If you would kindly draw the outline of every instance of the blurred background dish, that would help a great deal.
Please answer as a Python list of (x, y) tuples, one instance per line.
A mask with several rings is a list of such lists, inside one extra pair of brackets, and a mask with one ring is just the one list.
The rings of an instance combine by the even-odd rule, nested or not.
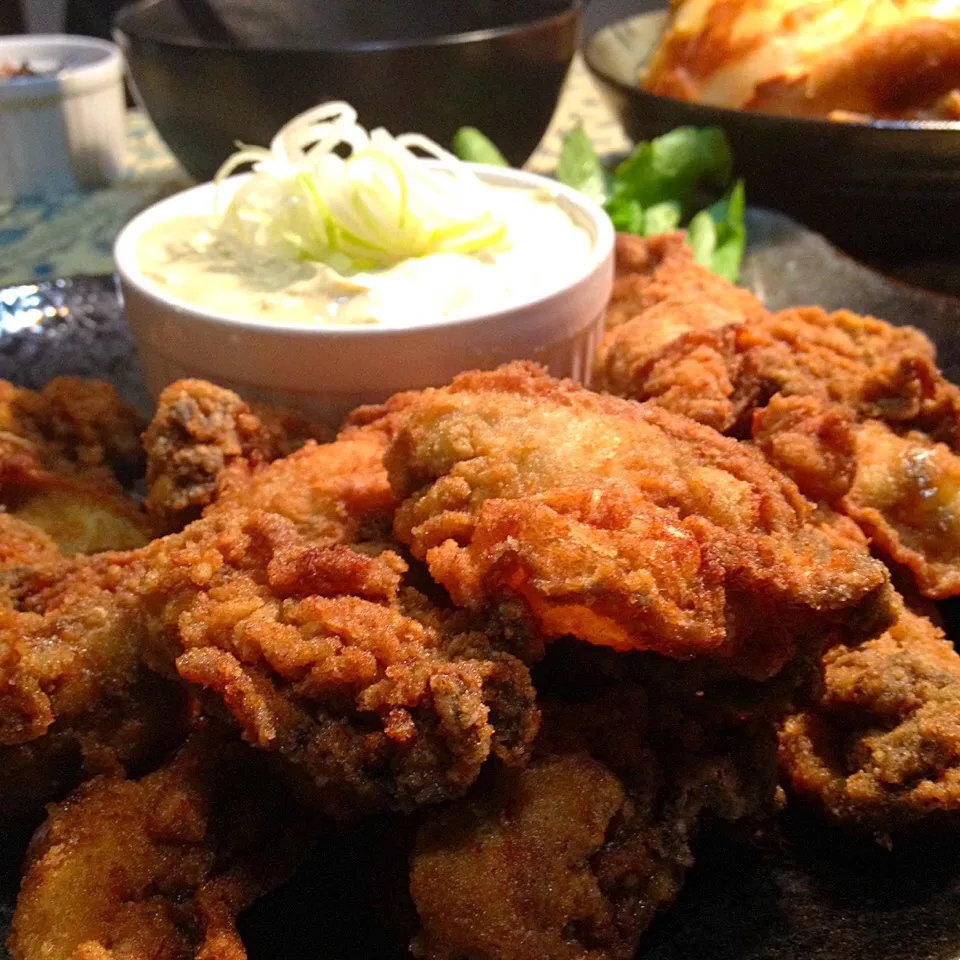
[(671, 6), (667, 27), (639, 82), (649, 92), (702, 104), (774, 114), (849, 121), (890, 120), (960, 120), (960, 5), (946, 0), (738, 0), (676, 0)]
[(124, 133), (123, 67), (120, 53), (112, 43), (98, 39), (60, 35), (0, 37), (0, 200), (11, 201), (23, 196), (66, 191), (76, 187), (96, 187), (112, 183), (119, 175)]
[(125, 53), (136, 94), (170, 148), (193, 178), (209, 180), (237, 143), (266, 144), (288, 118), (329, 98), (350, 100), (372, 127), (382, 125), (398, 132), (415, 129), (446, 145), (461, 125), (477, 126), (495, 140), (513, 165), (521, 165), (535, 149), (548, 126), (580, 37), (580, 0), (517, 0), (507, 3), (484, 0), (380, 0), (375, 4), (364, 0), (291, 0), (266, 6), (257, 0), (143, 0), (118, 12), (114, 35)]
[(955, 258), (960, 249), (960, 234), (953, 227), (960, 219), (960, 123), (945, 121), (880, 121), (847, 123), (763, 114), (692, 103), (653, 94), (640, 88), (640, 75), (664, 31), (667, 13), (656, 10), (599, 28), (586, 42), (585, 58), (629, 134), (636, 139), (648, 139), (680, 125), (718, 125), (726, 131), (748, 188), (748, 203), (782, 210), (825, 234), (849, 252), (883, 263)]

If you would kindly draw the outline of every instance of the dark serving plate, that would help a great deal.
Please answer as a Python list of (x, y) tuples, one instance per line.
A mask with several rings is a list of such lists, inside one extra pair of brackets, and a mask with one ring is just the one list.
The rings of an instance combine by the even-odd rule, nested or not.
[[(710, 836), (699, 845), (697, 863), (677, 904), (658, 921), (645, 939), (637, 960), (960, 960), (960, 833), (897, 841), (891, 850), (840, 834), (801, 811), (792, 811), (763, 833), (750, 837)], [(293, 883), (257, 904), (242, 920), (241, 929), (252, 960), (403, 960), (408, 912), (402, 898), (402, 866), (390, 854), (399, 825), (385, 821), (330, 840)], [(821, 238), (779, 214), (752, 209), (748, 214), (749, 248), (742, 279), (773, 308), (816, 302), (829, 309), (843, 306), (921, 328), (937, 343), (943, 368), (952, 379), (960, 381), (960, 299), (916, 289), (887, 278), (849, 259)], [(114, 277), (58, 281), (0, 290), (0, 377), (36, 388), (55, 375), (98, 376), (113, 382), (127, 400), (147, 410)], [(18, 866), (27, 837), (0, 829), (0, 943), (5, 939), (16, 892)]]
[(460, 125), (477, 126), (493, 138), (513, 165), (521, 166), (536, 148), (552, 118), (566, 73), (579, 41), (581, 13), (580, 0), (376, 0), (288, 0), (267, 4), (259, 0), (139, 0), (116, 15), (114, 34), (126, 57), (136, 94), (168, 146), (195, 179), (208, 181), (239, 142), (266, 146), (280, 127), (298, 113), (327, 100), (347, 100), (356, 107), (364, 127), (384, 126), (393, 133), (419, 131), (447, 147)]
[(646, 140), (680, 125), (718, 125), (726, 131), (732, 143), (739, 171), (745, 176), (750, 203), (782, 210), (822, 233), (849, 252), (869, 258), (903, 262), (935, 258), (950, 259), (960, 253), (960, 122), (878, 122), (857, 124), (782, 117), (691, 104), (649, 93), (638, 87), (639, 72), (655, 46), (665, 22), (666, 13), (658, 11), (639, 15), (601, 28), (585, 42), (585, 60), (612, 103), (630, 137)]
[(150, 402), (142, 381), (132, 335), (123, 312), (119, 282), (114, 276), (64, 279), (0, 289), (0, 378), (31, 389), (39, 389), (56, 376), (73, 376), (106, 380), (115, 387), (123, 400), (145, 413), (149, 412)]

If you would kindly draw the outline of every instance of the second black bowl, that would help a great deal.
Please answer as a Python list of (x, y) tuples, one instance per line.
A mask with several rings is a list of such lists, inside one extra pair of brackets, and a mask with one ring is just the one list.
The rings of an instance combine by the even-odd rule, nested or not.
[(329, 99), (348, 100), (366, 127), (384, 126), (393, 133), (422, 132), (448, 148), (454, 132), (463, 124), (479, 127), (498, 144), (510, 162), (520, 166), (536, 148), (552, 117), (566, 73), (578, 44), (581, 19), (580, 0), (334, 0), (290, 0), (268, 5), (259, 0), (141, 0), (117, 14), (114, 33), (126, 56), (136, 95), (168, 145), (193, 178), (207, 181), (240, 141), (264, 146), (293, 115)]
[(902, 263), (931, 259), (956, 260), (960, 247), (960, 122), (892, 122), (846, 123), (768, 115), (688, 103), (649, 93), (639, 87), (639, 73), (662, 32), (666, 14), (654, 11), (601, 28), (586, 42), (585, 61), (604, 88), (630, 136), (645, 140), (683, 124), (721, 126), (731, 140), (738, 170), (745, 176), (748, 202), (781, 210), (822, 233), (849, 252), (879, 262)]

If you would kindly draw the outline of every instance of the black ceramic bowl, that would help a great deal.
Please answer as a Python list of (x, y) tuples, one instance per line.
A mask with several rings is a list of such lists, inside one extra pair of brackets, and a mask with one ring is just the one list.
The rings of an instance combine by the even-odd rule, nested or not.
[(114, 33), (126, 56), (136, 95), (170, 148), (193, 177), (208, 181), (237, 141), (264, 146), (292, 116), (325, 100), (342, 99), (354, 104), (365, 127), (383, 126), (395, 133), (418, 131), (446, 146), (461, 125), (478, 126), (497, 143), (511, 162), (520, 166), (536, 148), (552, 117), (567, 70), (578, 44), (581, 16), (578, 0), (282, 0), (142, 0), (118, 12)]
[(745, 176), (749, 203), (780, 209), (820, 231), (849, 252), (875, 260), (906, 262), (933, 258), (952, 259), (960, 252), (960, 122), (879, 122), (856, 124), (792, 118), (702, 106), (651, 94), (639, 88), (638, 77), (664, 26), (665, 13), (653, 11), (602, 28), (585, 43), (586, 62), (601, 84), (631, 137), (644, 140), (683, 124), (721, 126), (733, 144), (738, 169)]

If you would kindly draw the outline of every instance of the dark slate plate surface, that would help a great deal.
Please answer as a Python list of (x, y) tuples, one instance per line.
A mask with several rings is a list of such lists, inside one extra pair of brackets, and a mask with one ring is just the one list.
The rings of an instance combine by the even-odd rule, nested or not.
[[(643, 960), (960, 960), (960, 834), (901, 841), (890, 851), (837, 834), (800, 813), (792, 813), (763, 836), (750, 840), (715, 837), (701, 844), (698, 861), (678, 904), (651, 929), (640, 955)], [(753, 211), (748, 222), (751, 243), (743, 278), (773, 308), (809, 303), (869, 313), (922, 328), (937, 342), (943, 367), (952, 378), (960, 381), (960, 300), (911, 288), (881, 276), (838, 253), (824, 240), (777, 214)], [(54, 375), (98, 376), (113, 382), (129, 402), (146, 408), (132, 344), (112, 278), (84, 278), (0, 291), (0, 376), (36, 388)], [(403, 941), (370, 914), (371, 893), (363, 879), (379, 845), (368, 838), (324, 846), (317, 863), (308, 866), (295, 884), (260, 903), (242, 922), (252, 960), (395, 960), (405, 956)], [(5, 939), (24, 838), (0, 833), (0, 938)]]
[(144, 410), (149, 409), (149, 401), (142, 384), (131, 333), (124, 317), (117, 280), (113, 277), (79, 277), (0, 289), (0, 378), (34, 389), (40, 388), (53, 377), (64, 375), (103, 379), (113, 384), (125, 401)]

